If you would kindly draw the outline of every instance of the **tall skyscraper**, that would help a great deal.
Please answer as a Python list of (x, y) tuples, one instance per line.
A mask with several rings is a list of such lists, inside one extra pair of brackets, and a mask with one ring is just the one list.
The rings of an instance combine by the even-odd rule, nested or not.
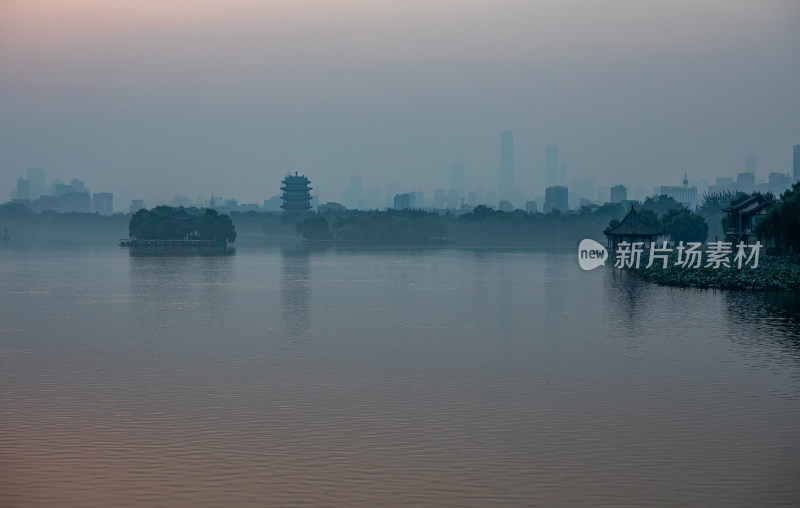
[(544, 207), (544, 212), (547, 213), (557, 210), (564, 212), (569, 210), (568, 201), (568, 188), (563, 186), (554, 186), (546, 188), (546, 199)]
[(345, 206), (354, 209), (361, 209), (364, 207), (362, 177), (358, 175), (350, 175), (350, 182), (349, 187), (343, 190), (343, 202)]
[(102, 215), (113, 215), (113, 193), (103, 192), (100, 193), (95, 193), (92, 197), (92, 211)]
[(794, 145), (793, 150), (793, 177), (795, 181), (800, 181), (800, 145)]
[(756, 170), (756, 159), (755, 155), (753, 151), (751, 151), (751, 156), (746, 157), (745, 166), (745, 172), (755, 174)]
[(465, 189), (465, 165), (453, 165), (451, 169), (452, 173), (452, 182), (451, 189), (457, 193), (457, 201), (466, 198)]
[(514, 192), (514, 143), (512, 131), (507, 130), (502, 133), (501, 140), (501, 166), (499, 176), (499, 200), (512, 200)]
[(627, 200), (627, 191), (626, 187), (620, 184), (615, 186), (611, 187), (610, 192), (610, 203), (618, 203)]
[(30, 199), (34, 200), (47, 193), (47, 188), (45, 184), (45, 169), (30, 167), (27, 170), (27, 178), (30, 183)]
[(546, 145), (546, 187), (556, 186), (558, 183), (558, 145)]

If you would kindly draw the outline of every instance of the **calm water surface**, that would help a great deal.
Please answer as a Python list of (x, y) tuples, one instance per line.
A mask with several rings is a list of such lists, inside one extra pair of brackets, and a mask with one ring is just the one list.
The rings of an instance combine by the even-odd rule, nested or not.
[(793, 506), (800, 504), (800, 311), (797, 296), (668, 289), (648, 284), (606, 268), (582, 273), (572, 252), (461, 250), (302, 249), (298, 247), (240, 247), (232, 256), (140, 255), (114, 247), (41, 248), (6, 245), (0, 248), (0, 505), (380, 506), (606, 505)]

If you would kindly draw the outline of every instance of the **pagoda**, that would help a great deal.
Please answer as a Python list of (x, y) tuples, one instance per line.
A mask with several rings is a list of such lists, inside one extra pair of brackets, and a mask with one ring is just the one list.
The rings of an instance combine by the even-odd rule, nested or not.
[(288, 213), (307, 213), (311, 208), (310, 202), (311, 200), (310, 192), (312, 188), (309, 186), (310, 180), (306, 177), (295, 172), (294, 176), (288, 175), (283, 179), (281, 189), (282, 193), (281, 198), (283, 202), (281, 208)]

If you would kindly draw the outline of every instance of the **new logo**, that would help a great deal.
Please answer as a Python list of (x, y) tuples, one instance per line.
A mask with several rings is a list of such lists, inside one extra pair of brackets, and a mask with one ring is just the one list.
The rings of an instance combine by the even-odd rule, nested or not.
[(585, 239), (580, 242), (578, 249), (579, 262), (580, 268), (586, 271), (592, 270), (604, 264), (608, 258), (608, 251), (603, 245), (591, 239)]

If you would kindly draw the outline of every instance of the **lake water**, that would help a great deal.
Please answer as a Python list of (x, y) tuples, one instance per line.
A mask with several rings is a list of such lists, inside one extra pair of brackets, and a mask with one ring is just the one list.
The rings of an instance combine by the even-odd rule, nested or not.
[(798, 506), (800, 499), (800, 312), (797, 296), (662, 288), (606, 268), (583, 273), (573, 252), (454, 249), (303, 249), (297, 246), (240, 246), (232, 256), (140, 255), (113, 246), (45, 247), (7, 245), (0, 247), (0, 505), (381, 506), (518, 506), (595, 505)]

